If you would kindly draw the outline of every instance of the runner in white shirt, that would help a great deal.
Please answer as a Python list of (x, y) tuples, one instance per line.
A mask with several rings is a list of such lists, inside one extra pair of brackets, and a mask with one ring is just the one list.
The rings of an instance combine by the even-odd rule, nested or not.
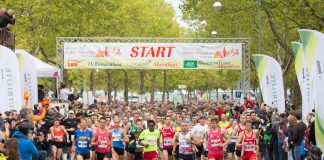
[(195, 126), (193, 128), (191, 132), (193, 134), (195, 143), (197, 144), (196, 146), (198, 150), (197, 154), (197, 158), (198, 160), (200, 156), (202, 160), (204, 159), (204, 155), (202, 154), (204, 150), (204, 146), (203, 145), (204, 141), (204, 137), (206, 134), (208, 130), (208, 125), (206, 124), (206, 120), (205, 116), (201, 116), (198, 121), (200, 122)]

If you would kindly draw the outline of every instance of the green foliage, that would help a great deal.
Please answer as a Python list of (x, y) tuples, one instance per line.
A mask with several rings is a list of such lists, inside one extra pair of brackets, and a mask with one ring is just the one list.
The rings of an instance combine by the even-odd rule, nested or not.
[[(184, 16), (182, 17), (200, 28), (197, 32), (202, 37), (210, 37), (211, 32), (215, 30), (218, 32), (217, 38), (222, 37), (226, 38), (231, 37), (242, 37), (251, 39), (251, 54), (258, 53), (259, 29), (259, 8), (258, 2), (262, 1), (261, 14), (261, 26), (262, 54), (266, 54), (271, 56), (278, 60), (281, 65), (284, 75), (285, 84), (289, 85), (290, 87), (295, 77), (293, 65), (291, 65), (293, 61), (291, 46), (291, 41), (299, 41), (297, 29), (302, 28), (315, 29), (320, 31), (324, 31), (324, 10), (323, 12), (324, 2), (321, 0), (230, 0), (219, 0), (222, 4), (222, 9), (218, 12), (212, 7), (215, 0), (183, 0), (183, 5), (181, 5)], [(255, 87), (257, 86), (257, 77), (253, 63), (251, 63), (251, 85)], [(273, 23), (269, 23), (271, 19)]]

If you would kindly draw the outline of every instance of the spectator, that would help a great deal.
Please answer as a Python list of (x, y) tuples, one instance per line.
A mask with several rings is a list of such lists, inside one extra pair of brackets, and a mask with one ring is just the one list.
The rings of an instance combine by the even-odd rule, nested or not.
[(289, 125), (287, 131), (286, 129), (286, 134), (288, 137), (288, 147), (289, 145), (288, 159), (292, 159), (295, 160), (293, 153), (294, 148), (293, 141), (293, 128), (295, 124), (296, 126), (297, 121), (296, 117), (293, 115), (289, 115), (288, 117), (288, 121)]
[(35, 136), (34, 141), (35, 145), (39, 152), (38, 160), (45, 160), (45, 159), (47, 155), (47, 150), (49, 149), (48, 145), (49, 146), (48, 142), (49, 140), (46, 141), (43, 133), (41, 132), (39, 133), (38, 133), (36, 137)]
[(319, 149), (321, 148), (316, 147), (312, 149), (311, 152), (311, 158), (314, 160), (324, 160), (324, 156), (321, 150)]
[(44, 86), (42, 85), (38, 85), (38, 102), (42, 102), (43, 101), (45, 97)]
[(301, 154), (301, 144), (303, 140), (304, 134), (305, 136), (305, 132), (307, 128), (307, 127), (305, 123), (301, 121), (302, 117), (302, 113), (298, 111), (299, 112), (291, 112), (291, 114), (295, 115), (297, 119), (297, 123), (293, 128), (293, 138), (294, 150), (294, 154), (295, 160), (300, 160), (302, 159)]
[(5, 142), (4, 146), (6, 149), (5, 154), (6, 152), (7, 160), (16, 160), (20, 159), (19, 156), (17, 149), (18, 149), (18, 143), (17, 139), (9, 139)]
[(254, 104), (252, 100), (247, 98), (248, 97), (244, 97), (244, 105), (242, 107), (243, 111), (244, 110), (248, 108), (251, 108), (249, 109), (254, 110)]
[(6, 12), (6, 10), (2, 8), (0, 11), (0, 28), (7, 28), (8, 24), (15, 24), (15, 22), (14, 15), (12, 10), (8, 10), (11, 12)]
[(69, 96), (70, 95), (74, 93), (73, 89), (70, 91), (67, 87), (66, 89), (67, 85), (64, 83), (62, 83), (61, 86), (60, 93), (60, 97), (59, 95), (60, 99), (67, 101)]
[(310, 124), (310, 128), (309, 132), (308, 139), (311, 145), (316, 146), (315, 126), (315, 117), (313, 113), (310, 113), (308, 117), (310, 118), (308, 119), (307, 119)]
[[(18, 151), (20, 156), (20, 160), (31, 160), (33, 156), (34, 157), (37, 157), (38, 155), (38, 151), (35, 145), (32, 140), (28, 139), (30, 136), (30, 135), (27, 137), (29, 130), (29, 122), (27, 121), (22, 121), (18, 126), (18, 130), (14, 132), (13, 137), (14, 139), (15, 137), (18, 141)], [(27, 146), (29, 147), (26, 147)]]

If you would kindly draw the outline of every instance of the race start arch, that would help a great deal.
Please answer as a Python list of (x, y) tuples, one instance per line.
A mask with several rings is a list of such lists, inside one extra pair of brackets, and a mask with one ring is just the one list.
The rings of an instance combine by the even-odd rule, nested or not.
[(240, 87), (244, 92), (249, 91), (250, 87), (250, 39), (246, 38), (199, 38), (195, 39), (191, 38), (113, 38), (79, 37), (57, 37), (56, 53), (57, 61), (57, 67), (60, 68), (61, 76), (58, 82), (63, 82), (63, 69), (221, 69), (240, 70)]

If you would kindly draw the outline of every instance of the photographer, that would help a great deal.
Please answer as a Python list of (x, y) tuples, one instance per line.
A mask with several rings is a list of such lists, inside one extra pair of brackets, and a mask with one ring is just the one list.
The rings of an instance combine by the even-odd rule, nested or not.
[(38, 155), (38, 151), (35, 145), (31, 139), (29, 122), (27, 121), (22, 121), (24, 122), (20, 122), (17, 128), (19, 128), (13, 134), (13, 138), (16, 138), (18, 141), (18, 147), (20, 158), (20, 160), (31, 160), (33, 156), (34, 157), (37, 157)]
[[(34, 141), (35, 145), (39, 152), (39, 156), (38, 156), (37, 160), (45, 160), (46, 156), (47, 156), (47, 152), (49, 144), (48, 145), (49, 140), (45, 140), (44, 134), (42, 133), (37, 133), (35, 137), (34, 136)], [(33, 159), (36, 160), (36, 159), (37, 158)]]
[(15, 24), (15, 20), (13, 10), (9, 10), (8, 13), (3, 7), (0, 11), (0, 28), (6, 28), (8, 30), (10, 29), (6, 27), (8, 27), (8, 24)]

